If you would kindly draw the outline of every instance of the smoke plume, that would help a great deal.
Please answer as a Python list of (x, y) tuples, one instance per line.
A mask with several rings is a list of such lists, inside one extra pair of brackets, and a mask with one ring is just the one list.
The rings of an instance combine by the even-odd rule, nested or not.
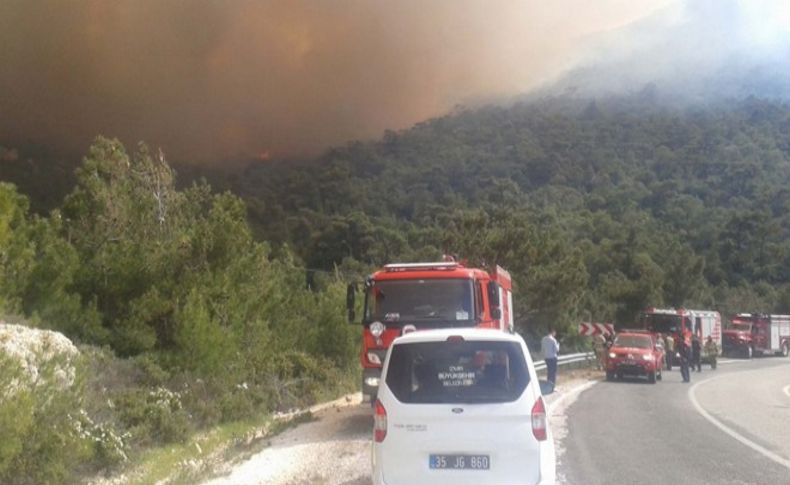
[(79, 0), (3, 0), (0, 4), (0, 143), (33, 142), (81, 154), (96, 134), (118, 137), (130, 144), (143, 139), (178, 160), (204, 162), (222, 159), (306, 155), (345, 140), (379, 135), (385, 128), (400, 128), (451, 109), (457, 104), (468, 104), (523, 92), (563, 70), (588, 35), (620, 27), (672, 2), (668, 0), (555, 0), (401, 0), (388, 2), (372, 0)]
[(790, 3), (785, 0), (691, 0), (669, 5), (650, 16), (617, 30), (592, 36), (584, 49), (577, 51), (578, 62), (571, 63), (574, 67), (556, 83), (550, 83), (548, 90), (555, 93), (575, 94), (584, 97), (638, 93), (648, 85), (666, 101), (672, 99), (686, 102), (736, 99), (752, 95), (768, 98), (790, 99)]

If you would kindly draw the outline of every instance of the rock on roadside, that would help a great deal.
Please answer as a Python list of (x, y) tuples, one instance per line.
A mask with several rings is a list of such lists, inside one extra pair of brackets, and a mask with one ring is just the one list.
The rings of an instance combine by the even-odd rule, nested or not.
[(14, 362), (21, 366), (22, 372), (20, 378), (27, 380), (27, 385), (41, 385), (48, 384), (41, 379), (46, 379), (48, 372), (43, 371), (45, 367), (51, 365), (53, 383), (63, 388), (71, 386), (75, 379), (74, 359), (79, 355), (79, 350), (69, 339), (62, 334), (54, 331), (37, 329), (22, 325), (0, 322), (0, 356), (9, 358)]

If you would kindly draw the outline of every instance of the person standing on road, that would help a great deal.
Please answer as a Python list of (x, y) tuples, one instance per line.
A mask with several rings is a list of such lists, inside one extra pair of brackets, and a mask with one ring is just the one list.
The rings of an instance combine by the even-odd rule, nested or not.
[(713, 340), (711, 336), (708, 336), (704, 348), (706, 356), (710, 362), (712, 369), (716, 370), (717, 364), (718, 348), (717, 344)]
[(559, 344), (556, 339), (556, 330), (550, 327), (548, 334), (542, 339), (541, 343), (542, 351), (546, 365), (547, 373), (547, 380), (551, 383), (553, 388), (556, 384), (557, 360), (559, 349)]
[(675, 341), (671, 334), (667, 333), (665, 336), (666, 362), (666, 366), (667, 370), (672, 371), (672, 366), (673, 359), (675, 352)]
[(598, 370), (603, 370), (605, 365), (606, 345), (606, 338), (602, 334), (598, 334), (593, 337), (593, 346), (596, 357)]
[(683, 382), (690, 382), (689, 360), (690, 356), (690, 349), (684, 338), (681, 337), (676, 340), (676, 351), (680, 360), (680, 369)]
[(693, 370), (696, 366), (696, 372), (701, 372), (701, 343), (699, 337), (695, 334), (692, 338), (691, 347), (692, 355), (691, 366)]

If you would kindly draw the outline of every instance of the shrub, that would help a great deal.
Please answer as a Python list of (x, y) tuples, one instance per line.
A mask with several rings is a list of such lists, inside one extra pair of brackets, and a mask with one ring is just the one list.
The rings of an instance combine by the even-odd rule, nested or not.
[(162, 387), (151, 389), (132, 389), (121, 392), (116, 400), (117, 411), (121, 421), (129, 431), (131, 440), (140, 445), (159, 443), (181, 442), (186, 439), (190, 431), (188, 415), (183, 408), (180, 393), (171, 391)]
[(113, 467), (128, 460), (129, 441), (131, 437), (129, 432), (122, 433), (116, 430), (114, 426), (108, 422), (95, 423), (84, 409), (80, 409), (79, 413), (71, 419), (80, 436), (91, 444), (93, 453), (92, 460), (94, 467), (104, 469)]
[(92, 452), (90, 443), (75, 425), (70, 413), (79, 408), (82, 386), (78, 380), (67, 387), (59, 385), (58, 367), (52, 360), (39, 365), (37, 382), (30, 382), (21, 365), (0, 354), (0, 427), (3, 431), (0, 443), (0, 483), (24, 484), (31, 483), (60, 483), (69, 481), (78, 463), (90, 459)]
[(259, 386), (251, 385), (245, 382), (236, 385), (230, 392), (224, 394), (219, 401), (220, 410), (223, 421), (227, 421), (243, 419), (254, 416), (268, 400), (269, 394)]
[(302, 407), (316, 402), (330, 393), (337, 390), (337, 386), (343, 382), (342, 375), (334, 365), (328, 360), (315, 357), (300, 351), (283, 351), (273, 357), (271, 371), (268, 375), (266, 385), (270, 394), (269, 408), (273, 410), (286, 410), (296, 407)]

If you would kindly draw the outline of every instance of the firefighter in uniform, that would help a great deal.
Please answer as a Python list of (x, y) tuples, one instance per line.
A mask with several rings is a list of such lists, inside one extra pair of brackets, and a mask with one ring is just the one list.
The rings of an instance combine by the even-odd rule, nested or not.
[(666, 356), (666, 364), (667, 370), (671, 371), (673, 358), (676, 351), (675, 348), (675, 341), (671, 334), (667, 333), (664, 338), (665, 339), (664, 346), (666, 350), (665, 354)]
[(712, 369), (716, 369), (717, 363), (718, 347), (715, 341), (713, 341), (712, 337), (708, 336), (705, 343), (704, 348), (705, 353), (708, 360), (710, 361)]
[(606, 339), (602, 334), (598, 334), (593, 337), (593, 346), (597, 361), (597, 366), (599, 370), (605, 369), (606, 343)]
[(680, 369), (683, 382), (690, 383), (690, 372), (689, 368), (690, 360), (690, 346), (681, 335), (676, 341), (676, 351), (680, 360)]
[(701, 356), (702, 346), (699, 338), (695, 333), (692, 338), (691, 349), (692, 353), (692, 357), (691, 364), (692, 370), (696, 370), (697, 372), (701, 372)]

